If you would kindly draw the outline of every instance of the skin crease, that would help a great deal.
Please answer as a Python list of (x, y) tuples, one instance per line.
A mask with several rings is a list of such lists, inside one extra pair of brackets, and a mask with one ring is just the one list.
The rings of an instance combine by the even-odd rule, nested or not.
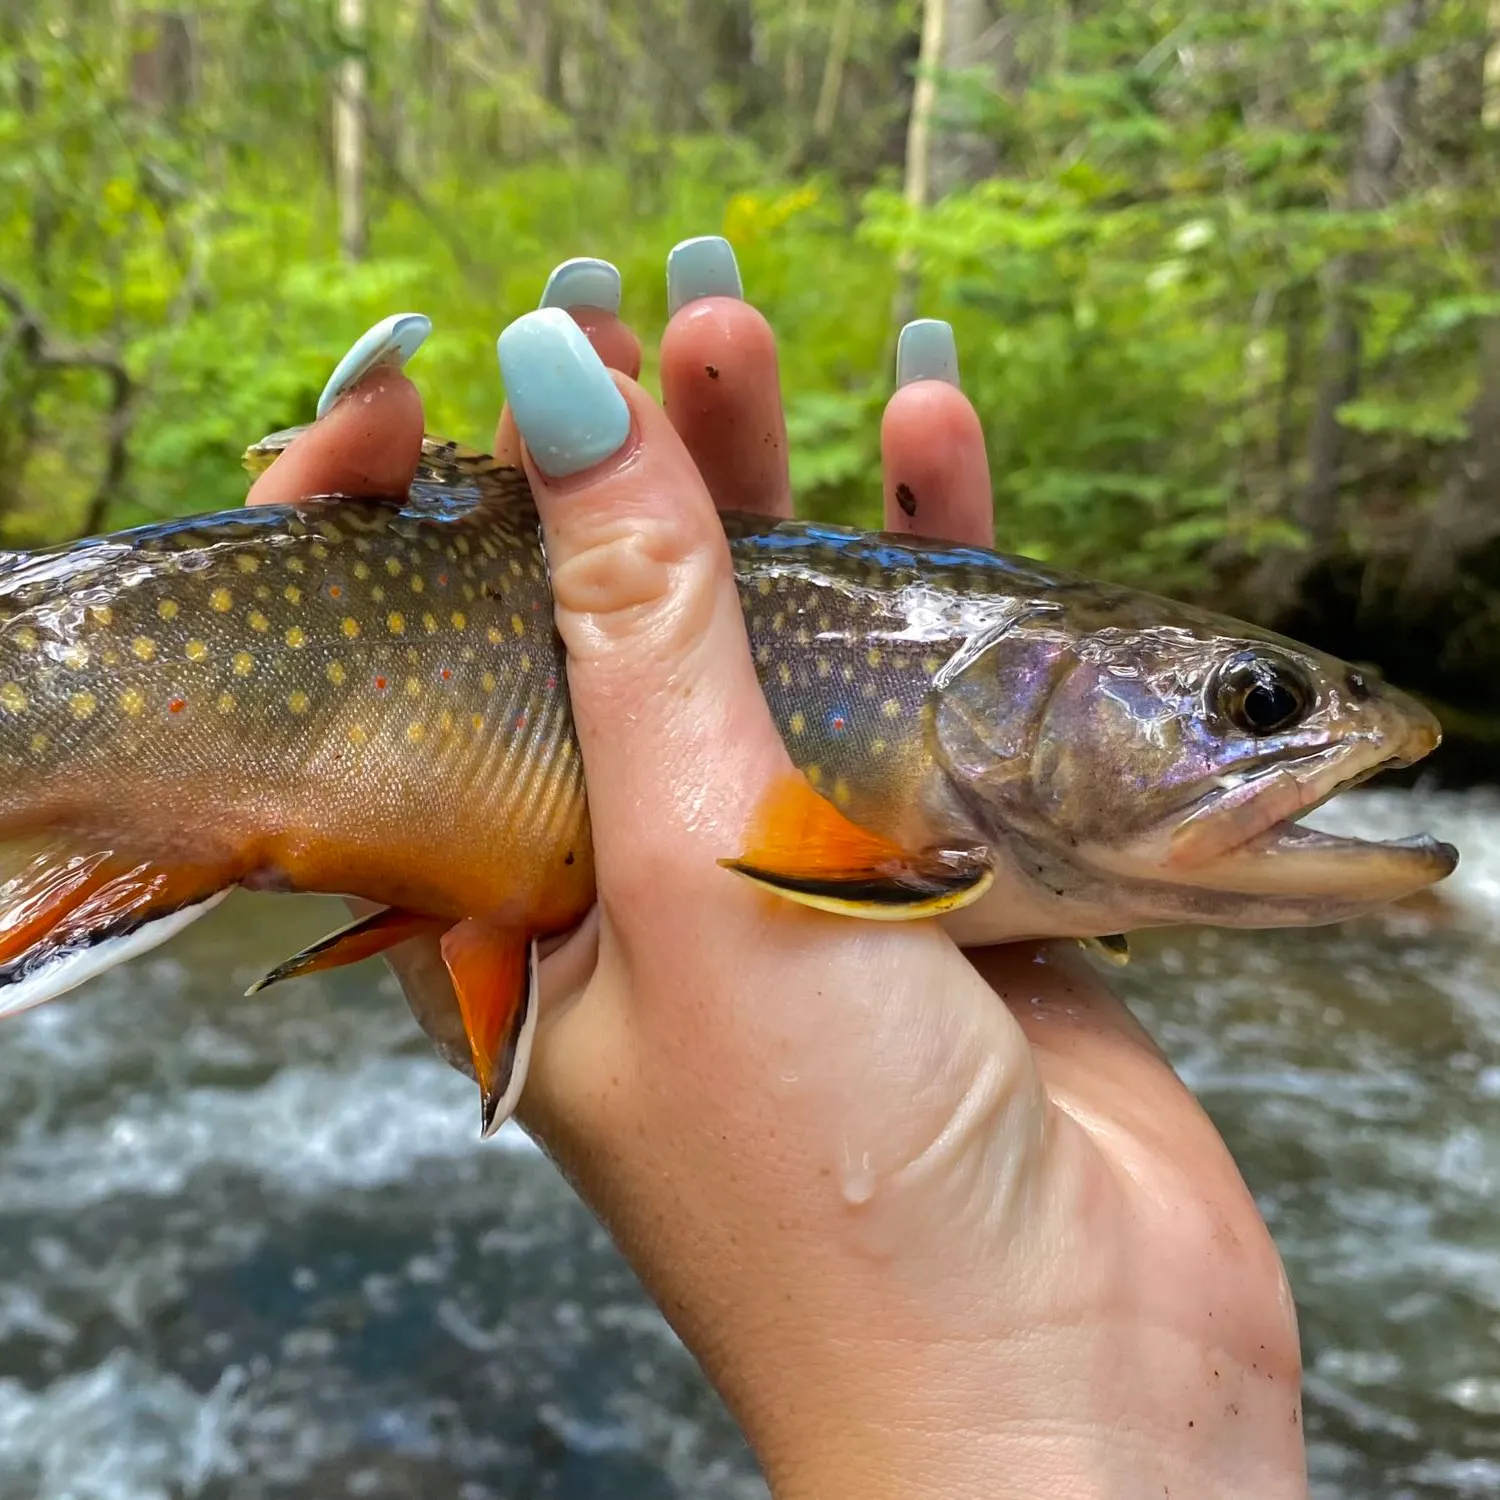
[[(743, 1425), (778, 1498), (1185, 1497), (1306, 1496), (1297, 1328), (1278, 1254), (1222, 1140), (1160, 1053), (1076, 948), (1027, 945), (962, 954), (932, 924), (867, 924), (795, 908), (754, 891), (714, 866), (738, 842), (758, 790), (788, 763), (756, 684), (714, 505), (790, 514), (785, 437), (772, 331), (747, 303), (713, 298), (681, 309), (662, 339), (665, 414), (635, 383), (640, 344), (613, 316), (575, 312), (632, 407), (633, 432), (620, 452), (589, 473), (552, 483), (527, 464), (542, 510), (594, 823), (601, 906), (544, 966), (544, 1009), (521, 1117), (599, 1215)], [(990, 487), (978, 417), (958, 389), (926, 381), (895, 394), (882, 424), (887, 526), (982, 544), (992, 541)], [(406, 377), (377, 370), (257, 481), (255, 503), (296, 498), (306, 473), (339, 476), (346, 490), (414, 453), (420, 418)], [(411, 944), (396, 963), (408, 987), (445, 983), (431, 952)], [(501, 415), (496, 449), (520, 452), (509, 413)], [(918, 499), (913, 521), (896, 498), (901, 484)]]

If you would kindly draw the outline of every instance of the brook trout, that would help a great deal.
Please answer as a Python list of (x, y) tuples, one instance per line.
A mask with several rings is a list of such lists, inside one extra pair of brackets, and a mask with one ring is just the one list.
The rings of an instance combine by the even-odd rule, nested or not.
[[(537, 943), (579, 922), (595, 895), (589, 817), (536, 512), (524, 474), (456, 445), (429, 438), (410, 494), (384, 502), (325, 498), (157, 524), (0, 561), (0, 833), (12, 855), (0, 893), (0, 1015), (41, 1003), (166, 940), (237, 887), (362, 896), (382, 908), (277, 967), (262, 984), (369, 957), (417, 934), (437, 935), (458, 1002), (488, 1134), (512, 1111), (524, 1081), (535, 1014)], [(732, 514), (725, 520), (759, 682), (800, 776), (770, 788), (728, 871), (791, 900), (871, 919), (941, 918), (965, 944), (1052, 937), (1096, 938), (1176, 922), (1275, 927), (1335, 922), (1430, 885), (1455, 868), (1456, 851), (1426, 836), (1378, 845), (1307, 831), (1294, 820), (1349, 784), (1430, 753), (1441, 737), (1435, 718), (1406, 695), (1307, 647), (1191, 607), (974, 547)], [(246, 461), (262, 467), (291, 439), (287, 432), (255, 446)]]

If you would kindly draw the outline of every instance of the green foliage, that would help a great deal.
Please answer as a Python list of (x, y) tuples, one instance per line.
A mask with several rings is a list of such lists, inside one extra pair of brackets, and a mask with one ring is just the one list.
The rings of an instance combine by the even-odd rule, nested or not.
[[(901, 257), (914, 261), (922, 311), (954, 321), (965, 382), (987, 428), (1004, 545), (1168, 589), (1202, 588), (1225, 560), (1296, 545), (1306, 437), (1325, 377), (1318, 354), (1339, 293), (1358, 325), (1360, 381), (1341, 401), (1348, 535), (1359, 545), (1361, 493), (1418, 513), (1440, 489), (1481, 381), (1475, 352), (1500, 303), (1491, 263), (1493, 137), (1470, 86), (1485, 40), (1473, 6), (1437, 5), (1403, 56), (1381, 42), (1386, 5), (1309, 0), (1203, 7), (1121, 0), (1069, 14), (1035, 0), (1008, 8), (1015, 52), (1002, 79), (971, 71), (952, 81), (944, 107), (993, 143), (999, 170), (918, 211), (900, 193), (900, 138), (917, 5), (850, 9), (836, 130), (816, 137), (817, 104), (840, 26), (840, 0), (557, 8), (557, 26), (509, 3), (375, 7), (363, 46), (370, 86), (369, 254), (356, 266), (339, 257), (327, 117), (335, 69), (349, 52), (323, 3), (256, 0), (197, 18), (192, 96), (170, 104), (141, 96), (131, 70), (161, 42), (152, 14), (120, 34), (120, 5), (35, 6), (0, 36), (0, 270), (57, 341), (116, 349), (135, 385), (125, 477), (108, 495), (107, 525), (234, 503), (244, 490), (238, 452), (261, 433), (308, 419), (326, 372), (363, 326), (402, 306), (429, 312), (437, 331), (413, 368), (435, 429), (485, 443), (501, 396), (492, 345), (503, 324), (533, 304), (552, 264), (571, 253), (608, 255), (624, 272), (625, 316), (647, 337), (647, 379), (665, 312), (663, 254), (682, 235), (723, 230), (736, 245), (748, 289), (780, 335), (796, 485), (817, 514), (872, 525), (879, 514), (878, 430)], [(0, 540), (26, 543), (76, 530), (95, 495), (107, 442), (106, 380), (95, 370), (37, 369), (0, 316)], [(1355, 206), (1348, 189), (1368, 90), (1405, 60), (1418, 63), (1424, 96), (1401, 173), (1376, 208)], [(558, 51), (580, 17), (603, 17), (587, 48)]]

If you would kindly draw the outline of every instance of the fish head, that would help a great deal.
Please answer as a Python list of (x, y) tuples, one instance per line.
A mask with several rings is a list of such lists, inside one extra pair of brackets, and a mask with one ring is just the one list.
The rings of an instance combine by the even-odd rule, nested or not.
[(1308, 925), (1347, 918), (1422, 889), (1452, 873), (1457, 851), (1425, 835), (1386, 844), (1339, 837), (1302, 827), (1297, 820), (1333, 796), (1379, 772), (1420, 761), (1440, 743), (1440, 724), (1426, 708), (1370, 672), (1257, 628), (1144, 596), (1102, 590), (1085, 604), (1052, 602), (999, 632), (939, 692), (934, 721), (940, 759), (993, 840), (1010, 844), (1018, 865), (1059, 899), (1107, 909), (1117, 929), (1182, 920), (1253, 926)]

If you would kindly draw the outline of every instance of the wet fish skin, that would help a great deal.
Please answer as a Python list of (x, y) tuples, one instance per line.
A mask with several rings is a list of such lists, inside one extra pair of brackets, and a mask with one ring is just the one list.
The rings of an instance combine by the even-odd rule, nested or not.
[[(588, 810), (536, 511), (524, 476), (481, 454), (430, 438), (411, 494), (388, 501), (321, 499), (174, 521), (0, 562), (0, 838), (30, 843), (0, 894), (0, 1011), (53, 996), (80, 955), (130, 957), (233, 885), (356, 895), (432, 923), (460, 1000), (491, 1127), (513, 1105), (529, 1044), (537, 940), (572, 927), (594, 899)], [(1102, 935), (1175, 920), (1271, 926), (1333, 921), (1433, 883), (1457, 858), (1446, 845), (1374, 846), (1307, 835), (1288, 820), (1351, 778), (1436, 746), (1437, 722), (1410, 699), (1300, 645), (1196, 609), (978, 548), (729, 514), (724, 520), (757, 672), (776, 726), (806, 781), (796, 829), (753, 829), (739, 870), (790, 896), (874, 917), (940, 912), (961, 941)], [(1290, 696), (1300, 711), (1271, 733), (1236, 722), (1250, 691)], [(380, 932), (367, 929), (316, 955), (318, 965), (379, 950)], [(251, 451), (252, 468), (291, 440), (281, 433)]]

